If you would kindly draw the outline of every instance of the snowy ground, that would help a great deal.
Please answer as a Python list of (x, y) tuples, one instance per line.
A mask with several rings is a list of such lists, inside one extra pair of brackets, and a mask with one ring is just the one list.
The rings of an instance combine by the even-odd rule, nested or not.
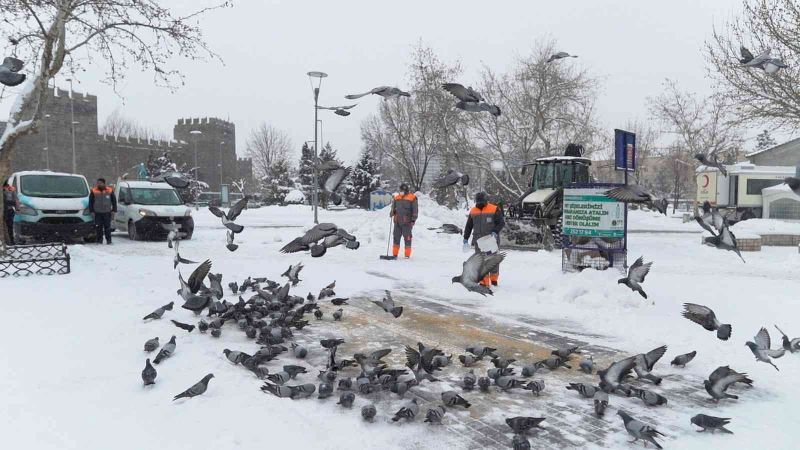
[[(646, 409), (638, 400), (613, 397), (605, 420), (590, 421), (591, 404), (562, 388), (566, 381), (595, 382), (596, 378), (565, 370), (542, 374), (548, 386), (544, 397), (535, 400), (527, 391), (481, 398), (479, 393), (463, 394), (477, 405), (468, 412), (447, 411), (444, 427), (430, 428), (419, 419), (413, 424), (393, 424), (387, 420), (403, 402), (395, 397), (374, 397), (380, 420), (364, 425), (357, 411), (368, 399), (358, 398), (354, 410), (341, 410), (335, 399), (291, 401), (262, 394), (259, 381), (223, 358), (224, 347), (252, 352), (258, 347), (238, 330), (226, 327), (220, 339), (176, 329), (168, 319), (196, 323), (194, 315), (180, 308), (171, 251), (163, 242), (132, 242), (117, 234), (114, 246), (72, 246), (72, 275), (0, 280), (6, 322), (0, 329), (0, 340), (6, 343), (0, 367), (0, 430), (10, 448), (161, 448), (251, 448), (280, 445), (296, 448), (481, 448), (503, 445), (507, 441), (479, 441), (469, 436), (502, 429), (506, 415), (545, 415), (550, 430), (531, 437), (533, 448), (575, 447), (642, 448), (641, 444), (630, 444), (615, 410), (623, 408), (665, 432), (664, 448), (797, 449), (800, 358), (795, 353), (775, 361), (781, 372), (755, 360), (744, 345), (764, 325), (771, 331), (774, 348), (780, 344), (774, 324), (800, 337), (800, 267), (796, 248), (763, 247), (762, 252), (745, 254), (746, 264), (730, 253), (699, 245), (699, 226), (637, 210), (632, 216), (629, 256), (656, 261), (644, 286), (651, 298), (647, 301), (616, 283), (618, 273), (590, 271), (562, 274), (560, 253), (510, 252), (501, 269), (501, 285), (493, 298), (483, 298), (449, 282), (465, 258), (459, 237), (426, 230), (447, 221), (463, 227), (464, 213), (435, 208), (423, 199), (414, 237), (415, 249), (413, 260), (381, 261), (376, 257), (386, 251), (387, 212), (321, 211), (321, 220), (334, 222), (358, 236), (363, 245), (357, 252), (335, 247), (319, 260), (304, 254), (284, 255), (276, 251), (310, 224), (308, 207), (271, 207), (245, 211), (239, 220), (247, 229), (237, 237), (241, 248), (233, 254), (225, 250), (225, 233), (218, 219), (205, 211), (197, 211), (195, 239), (181, 243), (183, 257), (213, 260), (213, 272), (224, 274), (223, 285), (250, 275), (277, 279), (290, 263), (304, 262), (303, 281), (294, 292), (305, 296), (336, 279), (338, 295), (354, 298), (341, 325), (330, 322), (330, 305), (323, 323), (312, 322), (297, 338), (307, 342), (314, 362), (320, 354), (313, 341), (328, 335), (347, 339), (343, 354), (392, 345), (391, 361), (399, 364), (403, 346), (419, 339), (452, 351), (474, 338), (504, 343), (500, 351), (526, 361), (544, 353), (561, 338), (584, 343), (603, 362), (666, 344), (670, 347), (655, 371), (666, 378), (658, 390), (671, 400), (668, 406)], [(720, 364), (748, 373), (755, 381), (754, 389), (736, 389), (741, 400), (708, 403), (700, 381)], [(165, 343), (173, 333), (178, 337), (176, 354), (157, 367), (159, 374), (153, 389), (142, 389), (140, 375), (144, 362), (143, 341), (158, 335)], [(733, 337), (725, 343), (679, 315), (686, 300), (711, 306), (723, 322), (733, 323)], [(695, 433), (688, 419), (698, 412), (732, 418), (733, 436)], [(392, 289), (408, 312), (395, 322), (370, 306), (368, 299), (377, 297), (382, 289)], [(465, 371), (457, 363), (446, 372), (445, 383), (414, 388), (422, 400), (432, 400)], [(211, 371), (216, 375), (204, 396), (174, 403), (170, 399)], [(159, 321), (143, 323), (140, 317), (174, 299), (177, 307)], [(669, 368), (672, 357), (696, 349), (699, 356), (685, 369)], [(651, 230), (687, 231), (683, 233), (655, 233)], [(312, 374), (302, 381), (317, 382)]]

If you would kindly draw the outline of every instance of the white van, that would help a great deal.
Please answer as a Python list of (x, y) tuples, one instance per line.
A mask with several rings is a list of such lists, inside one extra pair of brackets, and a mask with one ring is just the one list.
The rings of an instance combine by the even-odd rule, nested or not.
[(16, 243), (67, 241), (82, 240), (94, 241), (95, 229), (92, 217), (88, 210), (90, 188), (83, 175), (45, 171), (21, 171), (12, 174), (8, 181), (16, 190), (16, 201), (13, 226)]
[(193, 233), (194, 223), (191, 214), (191, 209), (184, 204), (178, 192), (167, 183), (137, 180), (118, 180), (115, 189), (117, 201), (117, 213), (114, 218), (114, 224), (117, 231), (127, 231), (128, 237), (132, 240), (138, 240), (146, 238), (165, 238), (168, 232), (163, 226), (174, 222), (180, 226), (180, 230), (183, 234), (182, 239), (191, 239)]

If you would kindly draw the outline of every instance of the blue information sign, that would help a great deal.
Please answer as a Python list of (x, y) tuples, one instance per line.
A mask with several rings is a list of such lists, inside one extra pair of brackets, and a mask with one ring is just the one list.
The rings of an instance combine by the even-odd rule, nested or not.
[(634, 171), (636, 168), (636, 138), (635, 134), (624, 130), (615, 129), (615, 170)]

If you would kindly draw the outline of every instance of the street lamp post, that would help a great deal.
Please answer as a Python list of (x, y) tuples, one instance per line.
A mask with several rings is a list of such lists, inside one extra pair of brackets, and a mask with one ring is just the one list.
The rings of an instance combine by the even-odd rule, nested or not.
[(202, 131), (198, 130), (190, 130), (190, 134), (195, 136), (194, 141), (194, 169), (196, 181), (199, 181), (199, 177), (198, 154), (198, 136), (202, 134)]
[[(318, 202), (318, 175), (317, 171), (318, 147), (318, 134), (317, 130), (318, 112), (318, 100), (322, 79), (328, 76), (326, 73), (318, 71), (312, 71), (307, 73), (310, 82), (313, 89), (314, 97), (314, 129), (314, 143), (313, 180), (313, 191), (312, 198), (314, 217), (314, 223), (318, 225), (318, 210), (317, 206)], [(318, 78), (318, 83), (316, 87), (313, 86), (313, 78)]]
[(73, 84), (73, 80), (70, 78), (67, 79), (70, 85), (70, 101), (71, 121), (72, 155), (72, 173), (77, 173), (76, 155), (75, 140), (75, 129), (74, 125), (77, 123), (74, 119), (74, 105)]
[(45, 153), (45, 160), (46, 170), (50, 170), (49, 146), (48, 136), (47, 123), (47, 119), (51, 117), (49, 114), (45, 114), (43, 120), (44, 133), (45, 143), (44, 149)]
[(223, 183), (223, 175), (222, 171), (223, 167), (223, 146), (225, 143), (225, 141), (221, 141), (219, 145), (219, 162), (218, 166), (219, 170), (220, 190), (221, 192), (221, 187)]

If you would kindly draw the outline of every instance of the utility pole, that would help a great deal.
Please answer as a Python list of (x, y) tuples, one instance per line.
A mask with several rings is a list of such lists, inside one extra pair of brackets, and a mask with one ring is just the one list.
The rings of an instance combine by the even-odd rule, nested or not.
[[(313, 88), (314, 98), (314, 130), (314, 143), (313, 180), (313, 193), (312, 198), (314, 218), (314, 223), (318, 225), (318, 174), (317, 170), (318, 156), (318, 131), (317, 127), (318, 117), (318, 100), (322, 78), (328, 77), (326, 73), (317, 71), (307, 72), (308, 76)], [(314, 88), (312, 78), (318, 78), (318, 85)]]

